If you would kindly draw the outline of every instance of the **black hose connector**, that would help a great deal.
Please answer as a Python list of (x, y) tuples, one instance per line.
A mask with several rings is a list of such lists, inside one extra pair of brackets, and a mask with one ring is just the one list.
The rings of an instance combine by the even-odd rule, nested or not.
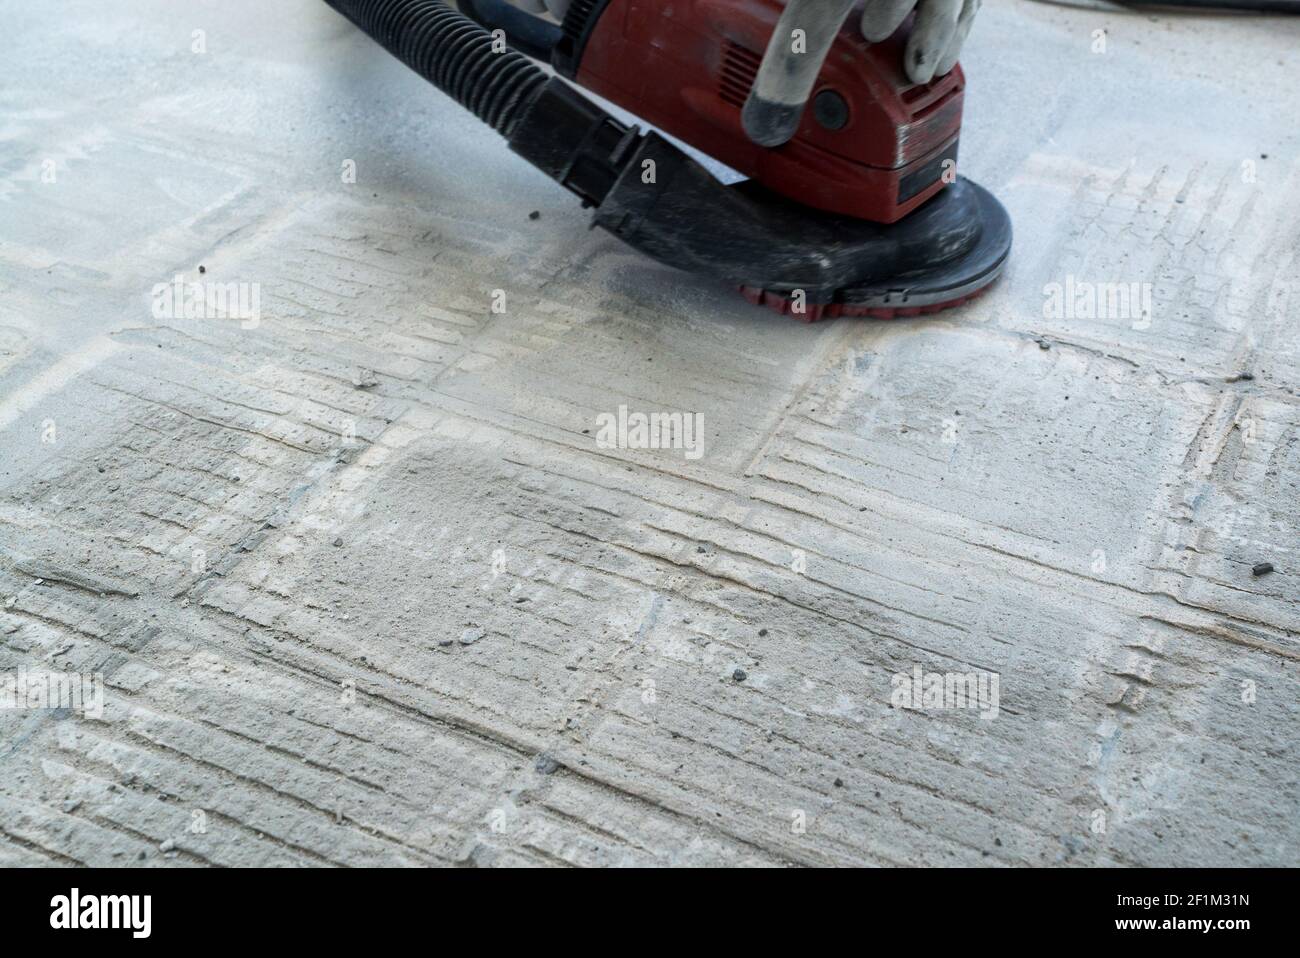
[(645, 137), (633, 127), (623, 124), (560, 79), (550, 77), (527, 57), (499, 46), (499, 41), (479, 24), (448, 7), (442, 0), (325, 0), (400, 60), (506, 137), (511, 149), (583, 199), (584, 206), (599, 206), (617, 182)]

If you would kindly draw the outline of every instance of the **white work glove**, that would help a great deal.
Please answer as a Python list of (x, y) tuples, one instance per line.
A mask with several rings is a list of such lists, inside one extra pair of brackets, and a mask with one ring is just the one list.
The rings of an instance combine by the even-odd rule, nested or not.
[[(866, 0), (861, 22), (861, 32), (869, 42), (880, 42), (893, 34), (912, 10), (917, 9), (917, 19), (905, 52), (905, 72), (914, 83), (923, 84), (950, 72), (955, 64), (981, 4), (981, 0)], [(563, 21), (572, 0), (510, 0), (513, 4), (533, 13), (549, 12), (555, 19)]]
[(917, 18), (905, 50), (905, 72), (914, 83), (924, 84), (951, 71), (958, 59), (961, 48), (969, 33), (975, 16), (981, 6), (981, 0), (867, 0), (861, 21), (861, 31), (867, 40), (874, 43), (886, 39), (896, 31), (914, 7), (917, 11)]
[[(955, 64), (981, 4), (981, 0), (866, 0), (861, 20), (861, 32), (869, 42), (880, 42), (893, 34), (912, 10), (917, 10), (917, 19), (905, 50), (905, 72), (914, 83), (923, 84), (950, 72)], [(510, 0), (514, 5), (533, 13), (549, 12), (555, 19), (562, 21), (572, 0)]]

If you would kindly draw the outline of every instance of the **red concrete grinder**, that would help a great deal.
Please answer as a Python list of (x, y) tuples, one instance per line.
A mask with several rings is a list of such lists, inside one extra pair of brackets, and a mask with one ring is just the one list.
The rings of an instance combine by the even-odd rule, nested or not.
[[(731, 282), (750, 300), (807, 321), (842, 315), (889, 317), (929, 313), (966, 302), (983, 292), (1001, 273), (1012, 243), (1007, 212), (988, 191), (955, 173), (965, 81), (960, 67), (926, 85), (911, 84), (902, 69), (910, 21), (886, 41), (869, 45), (845, 18), (853, 0), (574, 0), (560, 25), (499, 0), (461, 0), (462, 14), (439, 0), (326, 0), (374, 39), (507, 138), (510, 147), (595, 208), (594, 223), (661, 263)], [(728, 186), (667, 137), (672, 137), (749, 178)], [(572, 86), (574, 82), (658, 128), (648, 133), (622, 122)], [(534, 59), (548, 60), (559, 77), (540, 69)]]

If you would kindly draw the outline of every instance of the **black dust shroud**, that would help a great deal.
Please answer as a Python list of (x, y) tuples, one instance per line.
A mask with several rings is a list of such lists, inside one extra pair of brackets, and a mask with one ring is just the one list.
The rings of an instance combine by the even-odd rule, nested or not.
[(961, 177), (912, 214), (893, 224), (879, 224), (808, 209), (751, 181), (725, 186), (698, 162), (660, 135), (623, 124), (563, 80), (549, 75), (521, 52), (502, 51), (490, 31), (438, 0), (325, 0), (401, 61), (504, 136), (511, 149), (595, 208), (594, 223), (663, 264), (733, 283), (751, 300), (810, 320), (830, 315), (913, 315), (951, 306), (976, 296), (1000, 274), (1011, 246), (1011, 223), (1004, 208), (983, 187)]

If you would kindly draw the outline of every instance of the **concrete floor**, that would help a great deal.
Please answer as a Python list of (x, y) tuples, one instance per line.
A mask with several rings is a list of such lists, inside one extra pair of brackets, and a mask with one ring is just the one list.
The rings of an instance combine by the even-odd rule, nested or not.
[[(1300, 860), (1297, 722), (1300, 717), (1300, 22), (1278, 18), (1117, 14), (1016, 0), (988, 2), (969, 45), (964, 170), (1005, 200), (1018, 241), (1002, 283), (971, 307), (923, 321), (796, 323), (749, 305), (709, 280), (670, 273), (593, 231), (567, 195), (316, 0), (1, 3), (7, 35), (0, 65), (0, 676), (25, 668), (103, 674), (109, 690), (101, 718), (54, 710), (0, 710), (0, 864), (711, 864), (1296, 865)], [(705, 455), (597, 448), (597, 416), (619, 409), (702, 413)], [(152, 289), (176, 277), (258, 285), (260, 322), (156, 317)], [(891, 708), (893, 677), (914, 670), (997, 673), (1000, 711)], [(1150, 316), (1051, 315), (1045, 288), (1074, 282), (1151, 284)]]

